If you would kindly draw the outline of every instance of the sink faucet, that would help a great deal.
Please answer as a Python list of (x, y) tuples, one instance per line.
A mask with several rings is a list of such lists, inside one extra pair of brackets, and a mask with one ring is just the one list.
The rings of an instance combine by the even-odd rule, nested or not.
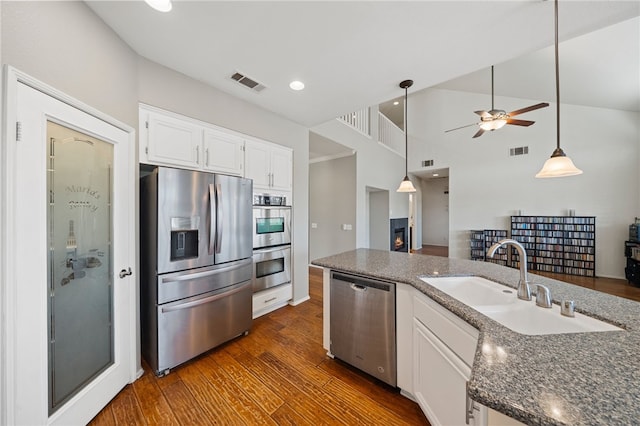
[(490, 247), (487, 252), (487, 257), (493, 257), (499, 247), (511, 244), (515, 247), (518, 253), (520, 261), (520, 277), (517, 290), (517, 298), (524, 300), (532, 300), (531, 292), (528, 280), (527, 269), (527, 257), (526, 250), (519, 241), (511, 239), (502, 239)]

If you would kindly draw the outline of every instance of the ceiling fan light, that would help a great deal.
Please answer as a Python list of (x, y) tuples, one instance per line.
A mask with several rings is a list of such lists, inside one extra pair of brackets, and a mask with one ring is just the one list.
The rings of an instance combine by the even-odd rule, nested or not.
[(484, 130), (494, 130), (502, 128), (507, 122), (507, 120), (505, 119), (492, 119), (494, 120), (483, 121), (480, 125), (480, 127)]
[(168, 12), (172, 10), (172, 5), (171, 0), (144, 0), (149, 6), (158, 11), (163, 12)]
[(546, 178), (565, 177), (579, 175), (583, 173), (583, 171), (579, 169), (574, 165), (573, 161), (560, 150), (561, 154), (557, 154), (558, 150), (556, 149), (550, 158), (544, 163), (543, 168), (534, 176), (537, 178)]
[(407, 193), (416, 192), (416, 190), (408, 176), (405, 176), (397, 190), (397, 192), (402, 192)]

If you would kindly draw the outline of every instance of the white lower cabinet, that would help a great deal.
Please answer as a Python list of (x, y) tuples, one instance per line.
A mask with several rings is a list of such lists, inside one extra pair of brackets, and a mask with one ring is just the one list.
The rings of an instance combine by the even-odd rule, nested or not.
[[(398, 317), (398, 329), (413, 330), (410, 343), (407, 334), (399, 331), (398, 359), (407, 360), (411, 352), (411, 380), (397, 381), (405, 394), (411, 394), (420, 406), (432, 426), (466, 425), (479, 426), (514, 426), (523, 424), (467, 398), (466, 384), (470, 377), (479, 335), (478, 331), (463, 320), (422, 293), (410, 287), (412, 299), (405, 295), (407, 289), (400, 285), (397, 312), (412, 313)], [(400, 346), (400, 342), (408, 343), (404, 347)]]
[(466, 383), (470, 378), (473, 359), (478, 338), (478, 332), (453, 314), (422, 294), (416, 294), (414, 298), (413, 343), (414, 396), (426, 415), (432, 426), (461, 425), (467, 424), (477, 426), (486, 425), (487, 409), (473, 402), (473, 410), (468, 416), (467, 409), (471, 402), (467, 403)]
[(470, 376), (470, 368), (454, 353), (420, 322), (414, 319), (414, 394), (418, 403), (426, 414), (432, 426), (441, 425), (481, 425), (487, 423), (482, 421), (486, 414), (486, 410), (474, 412), (473, 418), (466, 419), (466, 383)]
[(286, 305), (292, 298), (292, 284), (288, 283), (258, 292), (253, 294), (253, 317), (254, 319), (280, 308)]

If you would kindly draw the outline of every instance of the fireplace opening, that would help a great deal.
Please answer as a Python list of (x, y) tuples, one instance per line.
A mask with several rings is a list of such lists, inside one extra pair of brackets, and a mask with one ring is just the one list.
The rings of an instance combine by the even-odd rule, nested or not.
[(408, 238), (408, 218), (402, 218), (398, 219), (390, 219), (390, 251), (408, 252), (409, 245)]

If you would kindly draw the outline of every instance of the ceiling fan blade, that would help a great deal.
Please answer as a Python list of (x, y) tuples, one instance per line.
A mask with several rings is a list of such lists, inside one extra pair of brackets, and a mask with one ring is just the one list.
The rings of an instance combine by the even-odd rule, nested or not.
[(476, 138), (482, 135), (485, 131), (484, 129), (480, 128), (472, 138)]
[(512, 119), (511, 118), (506, 120), (506, 124), (516, 125), (521, 126), (529, 126), (535, 123), (536, 122), (528, 120)]
[(478, 123), (474, 123), (467, 125), (451, 129), (447, 130), (445, 130), (445, 134), (446, 132), (450, 132), (452, 131), (461, 129), (469, 127), (476, 125), (478, 125)]
[(482, 110), (480, 111), (474, 111), (474, 113), (482, 117), (483, 118), (491, 118), (492, 116), (489, 112)]
[(517, 115), (531, 111), (549, 106), (549, 104), (545, 102), (546, 103), (541, 103), (527, 107), (507, 113), (510, 117)]

